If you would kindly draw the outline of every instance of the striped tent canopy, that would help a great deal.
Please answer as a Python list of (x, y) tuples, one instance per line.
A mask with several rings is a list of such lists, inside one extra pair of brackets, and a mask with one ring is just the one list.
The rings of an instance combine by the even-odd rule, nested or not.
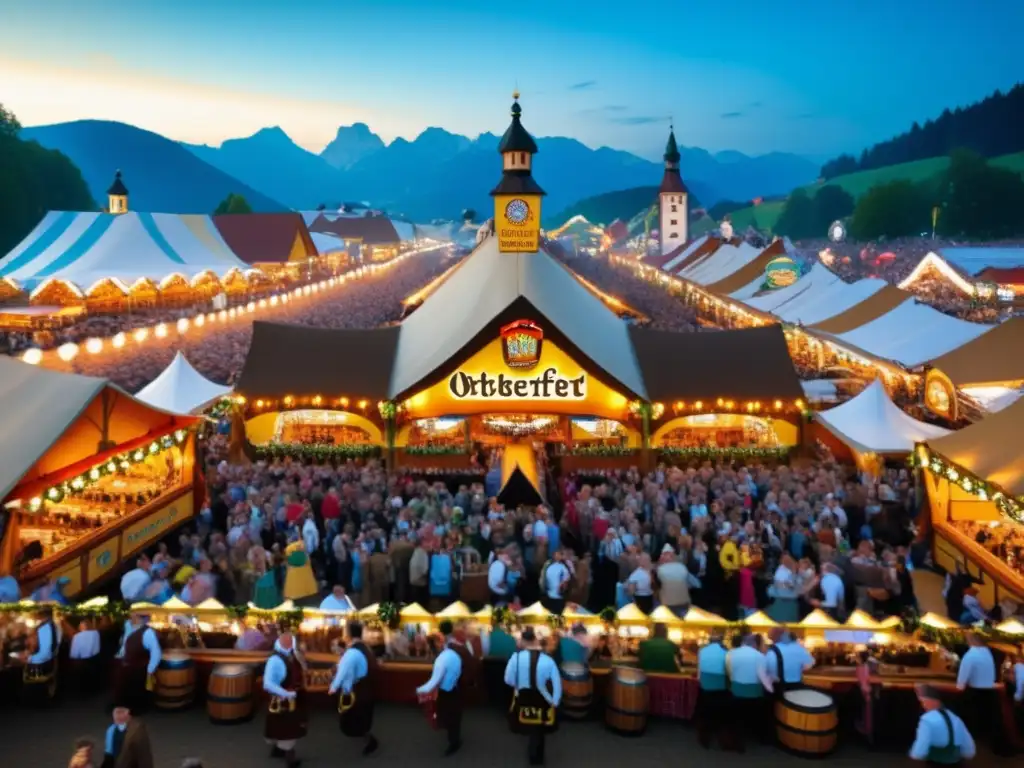
[(204, 273), (211, 273), (220, 278), (235, 270), (247, 273), (253, 270), (235, 255), (227, 245), (209, 216), (143, 213), (112, 214), (77, 212), (49, 212), (30, 234), (0, 261), (0, 276), (13, 281), (25, 291), (32, 293), (51, 280), (61, 280), (76, 287), (85, 294), (100, 281), (115, 280), (127, 288), (143, 278), (159, 283), (175, 275), (191, 280)]

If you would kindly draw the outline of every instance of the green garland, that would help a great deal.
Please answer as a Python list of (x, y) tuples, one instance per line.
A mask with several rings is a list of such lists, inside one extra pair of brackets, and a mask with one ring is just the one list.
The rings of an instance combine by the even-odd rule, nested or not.
[(598, 616), (601, 622), (608, 628), (615, 627), (618, 623), (616, 607), (612, 606), (607, 606), (599, 612)]
[(399, 413), (399, 405), (394, 401), (387, 400), (389, 401), (383, 401), (378, 404), (378, 410), (381, 417), (386, 420), (394, 418)]
[(28, 500), (28, 510), (35, 512), (41, 508), (44, 500), (58, 505), (65, 497), (79, 494), (105, 476), (124, 473), (134, 464), (142, 463), (149, 456), (155, 456), (185, 442), (191, 429), (182, 428), (151, 442), (146, 446), (111, 457), (104, 462), (93, 467), (80, 475), (48, 488), (42, 495)]
[(557, 614), (553, 614), (547, 617), (547, 623), (550, 628), (555, 631), (561, 631), (565, 629), (566, 623), (564, 616)]
[(627, 446), (618, 445), (596, 444), (580, 444), (571, 446), (568, 455), (587, 456), (629, 456), (635, 454), (636, 450)]
[(399, 628), (401, 620), (399, 607), (396, 603), (389, 601), (385, 601), (380, 603), (377, 609), (377, 617), (381, 624), (386, 627), (393, 630)]
[(782, 460), (788, 457), (792, 449), (791, 447), (742, 447), (718, 449), (705, 447), (681, 448), (664, 447), (658, 450), (662, 459), (671, 460), (697, 461), (716, 460), (751, 459), (758, 460)]
[(273, 442), (262, 446), (256, 446), (256, 453), (259, 458), (288, 458), (317, 461), (335, 461), (379, 456), (380, 448), (374, 445), (360, 444), (338, 444), (334, 445), (320, 444), (306, 444), (298, 443), (290, 444)]
[(498, 607), (493, 609), (491, 619), (492, 628), (510, 631), (519, 626), (520, 622), (519, 618), (516, 612), (507, 607)]
[(1008, 494), (997, 485), (978, 477), (968, 470), (938, 454), (930, 453), (926, 445), (920, 444), (911, 455), (914, 467), (927, 468), (934, 474), (942, 477), (962, 488), (966, 492), (972, 494), (982, 501), (993, 501), (1002, 514), (1018, 523), (1024, 523), (1024, 501)]
[(403, 449), (406, 455), (453, 455), (466, 454), (466, 450), (464, 445), (458, 445), (442, 444), (435, 445), (427, 444), (425, 445), (408, 445)]

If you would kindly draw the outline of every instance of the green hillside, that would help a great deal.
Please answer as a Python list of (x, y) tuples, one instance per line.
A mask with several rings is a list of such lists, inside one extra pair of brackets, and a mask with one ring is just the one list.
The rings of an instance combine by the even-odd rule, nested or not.
[[(945, 171), (949, 163), (949, 157), (938, 157), (839, 176), (827, 182), (810, 185), (805, 187), (812, 195), (825, 186), (839, 186), (856, 199), (875, 186), (899, 180), (919, 182), (935, 176)], [(741, 209), (732, 213), (730, 217), (734, 227), (740, 230), (752, 225), (761, 230), (772, 230), (785, 205), (785, 201), (776, 201)], [(1016, 171), (1024, 176), (1024, 152), (991, 159), (990, 165)]]
[(606, 226), (619, 217), (627, 221), (639, 211), (649, 208), (658, 198), (658, 186), (645, 186), (604, 193), (586, 198), (553, 215), (544, 217), (547, 227), (559, 227), (574, 216), (581, 215), (593, 224)]

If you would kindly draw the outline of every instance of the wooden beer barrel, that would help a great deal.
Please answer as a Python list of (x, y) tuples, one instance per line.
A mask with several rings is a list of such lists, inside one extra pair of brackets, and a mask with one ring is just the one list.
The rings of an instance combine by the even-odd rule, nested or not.
[(162, 658), (156, 672), (154, 703), (157, 708), (167, 710), (177, 710), (186, 708), (193, 703), (195, 692), (195, 667), (192, 658), (186, 653), (179, 651), (166, 651)]
[(643, 733), (646, 727), (649, 704), (649, 695), (646, 676), (642, 670), (617, 666), (612, 672), (606, 700), (605, 718), (607, 727), (623, 735), (637, 736)]
[(254, 674), (252, 668), (241, 664), (217, 664), (210, 675), (207, 696), (207, 709), (210, 722), (218, 724), (232, 724), (246, 722), (252, 717), (254, 708)]
[(819, 691), (806, 689), (785, 692), (784, 697), (775, 703), (776, 732), (781, 747), (796, 753), (809, 756), (822, 756), (831, 753), (837, 745), (838, 737), (838, 718), (836, 705), (832, 697)]
[(561, 672), (563, 680), (562, 710), (565, 717), (571, 720), (582, 720), (587, 718), (591, 711), (593, 695), (593, 680), (588, 667), (579, 663), (567, 662), (562, 665)]

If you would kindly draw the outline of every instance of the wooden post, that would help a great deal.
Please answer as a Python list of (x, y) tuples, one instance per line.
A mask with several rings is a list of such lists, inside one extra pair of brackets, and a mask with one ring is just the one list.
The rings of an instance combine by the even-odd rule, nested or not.
[(386, 418), (385, 427), (385, 435), (387, 446), (387, 469), (392, 472), (395, 471), (396, 456), (395, 445), (397, 434), (396, 420), (394, 415), (390, 415)]

